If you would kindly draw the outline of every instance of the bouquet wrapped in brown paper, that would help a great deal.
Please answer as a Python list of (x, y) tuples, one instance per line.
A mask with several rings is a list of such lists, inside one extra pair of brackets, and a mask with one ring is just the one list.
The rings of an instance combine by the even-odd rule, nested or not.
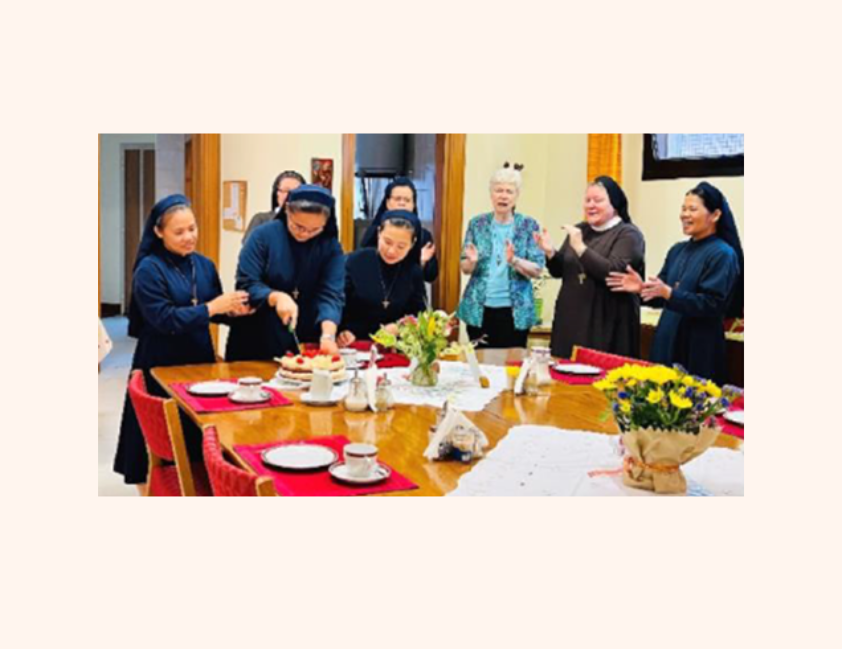
[(646, 367), (628, 365), (612, 371), (594, 387), (606, 393), (621, 431), (626, 453), (623, 469), (624, 485), (665, 494), (686, 493), (687, 485), (680, 467), (704, 453), (716, 440), (720, 431), (715, 424), (715, 415), (729, 406), (731, 396), (711, 382), (688, 375), (681, 371), (660, 366)]
[(678, 494), (687, 492), (687, 483), (680, 466), (698, 457), (714, 444), (720, 432), (718, 428), (705, 426), (701, 428), (698, 434), (687, 433), (679, 431), (666, 431), (649, 428), (630, 431), (622, 434), (623, 443), (626, 450), (626, 457), (624, 462), (623, 481), (627, 486), (656, 492), (662, 494)]

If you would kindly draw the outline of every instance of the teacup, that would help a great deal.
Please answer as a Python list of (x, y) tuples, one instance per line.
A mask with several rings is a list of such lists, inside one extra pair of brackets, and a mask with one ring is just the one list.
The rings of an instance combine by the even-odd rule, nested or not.
[(333, 382), (329, 371), (317, 369), (313, 373), (313, 377), (311, 382), (310, 391), (311, 398), (315, 401), (325, 402), (330, 400), (333, 388)]
[(245, 400), (259, 400), (261, 397), (263, 381), (259, 378), (251, 377), (246, 377), (238, 380), (237, 396)]
[(352, 477), (359, 478), (367, 478), (373, 475), (378, 465), (377, 458), (379, 449), (375, 446), (367, 444), (350, 444), (344, 447), (344, 460), (349, 473)]

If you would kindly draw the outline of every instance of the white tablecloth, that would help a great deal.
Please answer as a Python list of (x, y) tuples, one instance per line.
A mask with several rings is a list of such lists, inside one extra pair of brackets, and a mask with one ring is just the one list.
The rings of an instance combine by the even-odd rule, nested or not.
[(427, 406), (442, 408), (446, 402), (450, 401), (451, 406), (464, 412), (480, 412), (506, 389), (507, 381), (505, 367), (481, 365), (481, 371), (490, 381), (490, 388), (484, 389), (476, 385), (468, 364), (455, 362), (441, 362), (441, 370), (438, 385), (431, 388), (413, 387), (409, 380), (410, 371), (406, 368), (397, 368), (384, 370), (393, 386), (396, 404)]
[[(617, 452), (617, 438), (599, 434), (537, 426), (519, 426), (512, 429), (491, 453), (462, 478), (451, 496), (657, 496), (653, 493), (623, 486), (621, 476), (607, 476), (589, 477), (588, 473), (595, 470), (618, 468), (622, 461)], [(688, 482), (688, 496), (742, 496), (744, 492), (744, 453), (727, 449), (712, 448), (700, 457), (682, 467)]]

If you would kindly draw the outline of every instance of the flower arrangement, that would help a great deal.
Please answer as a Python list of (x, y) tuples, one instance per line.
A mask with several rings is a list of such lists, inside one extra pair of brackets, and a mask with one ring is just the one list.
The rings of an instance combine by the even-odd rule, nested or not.
[(397, 334), (384, 327), (371, 337), (374, 342), (386, 348), (394, 348), (417, 363), (411, 378), (413, 385), (426, 386), (435, 386), (438, 381), (436, 362), (442, 354), (459, 354), (463, 349), (463, 345), (449, 344), (448, 340), (456, 324), (452, 316), (443, 311), (425, 311), (416, 316), (405, 317), (397, 323)]
[(605, 393), (612, 405), (613, 413), (622, 431), (643, 428), (652, 428), (697, 434), (704, 425), (717, 414), (729, 406), (734, 395), (725, 392), (711, 381), (702, 380), (677, 370), (661, 366), (646, 366), (626, 365), (608, 373), (605, 379), (596, 383), (593, 387)]
[(714, 417), (729, 406), (735, 396), (729, 388), (724, 390), (712, 382), (694, 377), (682, 371), (661, 366), (645, 366), (627, 365), (607, 373), (606, 378), (593, 385), (607, 396), (610, 406), (607, 417), (613, 414), (621, 430), (626, 454), (623, 470), (623, 480), (626, 485), (663, 493), (685, 493), (687, 485), (679, 467), (704, 453), (716, 440), (720, 432), (714, 422)]

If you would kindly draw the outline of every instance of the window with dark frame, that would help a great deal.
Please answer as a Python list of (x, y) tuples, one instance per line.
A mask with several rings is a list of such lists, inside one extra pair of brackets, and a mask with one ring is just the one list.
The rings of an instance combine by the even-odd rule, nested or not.
[(744, 176), (744, 134), (644, 134), (643, 180), (733, 176)]

